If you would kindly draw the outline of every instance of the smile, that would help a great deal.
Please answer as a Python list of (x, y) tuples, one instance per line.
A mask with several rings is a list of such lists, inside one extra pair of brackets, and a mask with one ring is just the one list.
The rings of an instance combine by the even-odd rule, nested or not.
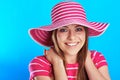
[(68, 46), (75, 46), (79, 43), (77, 42), (75, 43), (64, 43)]

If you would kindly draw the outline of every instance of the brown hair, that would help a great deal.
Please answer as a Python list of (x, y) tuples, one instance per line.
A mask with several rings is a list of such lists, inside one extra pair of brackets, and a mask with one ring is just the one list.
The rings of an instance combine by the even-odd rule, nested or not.
[(85, 69), (85, 61), (87, 56), (88, 46), (88, 28), (87, 27), (83, 28), (85, 29), (85, 34), (86, 32), (85, 39), (86, 39), (84, 44), (80, 51), (78, 52), (77, 61), (79, 65), (77, 77), (77, 80), (89, 80)]
[[(87, 54), (88, 48), (88, 28), (86, 27), (84, 27), (85, 31), (85, 42), (83, 46), (80, 50), (77, 55), (77, 61), (79, 65), (78, 70), (77, 76), (77, 80), (88, 80), (88, 78), (85, 68), (85, 62)], [(64, 62), (64, 66), (65, 66), (65, 62), (64, 55), (61, 53), (63, 53), (61, 49), (59, 47), (57, 40), (56, 33), (57, 35), (57, 30), (54, 30), (52, 33), (52, 41), (53, 41), (56, 53), (62, 58)]]

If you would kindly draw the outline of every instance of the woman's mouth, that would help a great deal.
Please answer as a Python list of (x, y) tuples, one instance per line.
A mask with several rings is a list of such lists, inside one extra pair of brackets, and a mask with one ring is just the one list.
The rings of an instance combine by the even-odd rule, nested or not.
[(75, 46), (80, 42), (75, 42), (73, 43), (64, 43), (68, 46)]

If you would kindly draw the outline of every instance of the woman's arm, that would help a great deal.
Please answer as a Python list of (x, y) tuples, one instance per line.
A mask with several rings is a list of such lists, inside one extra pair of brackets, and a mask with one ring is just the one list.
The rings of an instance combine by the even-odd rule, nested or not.
[(88, 54), (86, 59), (85, 66), (89, 79), (90, 80), (110, 80), (109, 74), (108, 71), (108, 67), (106, 66), (104, 66), (98, 69), (96, 68), (92, 60), (90, 55), (91, 55), (90, 51), (88, 51)]
[(45, 52), (47, 53), (45, 55), (48, 60), (48, 62), (49, 60), (52, 65), (53, 65), (54, 75), (55, 80), (68, 80), (67, 77), (64, 65), (63, 61), (60, 56), (59, 56), (54, 52), (53, 48), (49, 48), (51, 49)]
[(55, 80), (68, 80), (67, 77), (65, 69), (63, 62), (64, 61), (58, 60), (57, 62), (57, 60), (53, 63), (54, 75)]
[[(54, 76), (53, 74), (54, 79), (55, 80), (68, 80), (67, 77), (64, 65), (63, 60), (56, 54), (52, 48), (49, 50), (45, 51), (45, 55), (48, 61), (52, 64), (53, 68)], [(34, 80), (53, 80), (53, 79), (49, 78), (51, 77), (41, 76), (37, 76), (37, 78), (36, 76)]]

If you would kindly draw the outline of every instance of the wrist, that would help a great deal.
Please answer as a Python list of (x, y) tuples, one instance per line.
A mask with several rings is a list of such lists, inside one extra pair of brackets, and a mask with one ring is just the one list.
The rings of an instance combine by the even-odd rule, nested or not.
[(52, 66), (57, 65), (63, 65), (63, 60), (54, 60), (52, 64), (54, 65)]

